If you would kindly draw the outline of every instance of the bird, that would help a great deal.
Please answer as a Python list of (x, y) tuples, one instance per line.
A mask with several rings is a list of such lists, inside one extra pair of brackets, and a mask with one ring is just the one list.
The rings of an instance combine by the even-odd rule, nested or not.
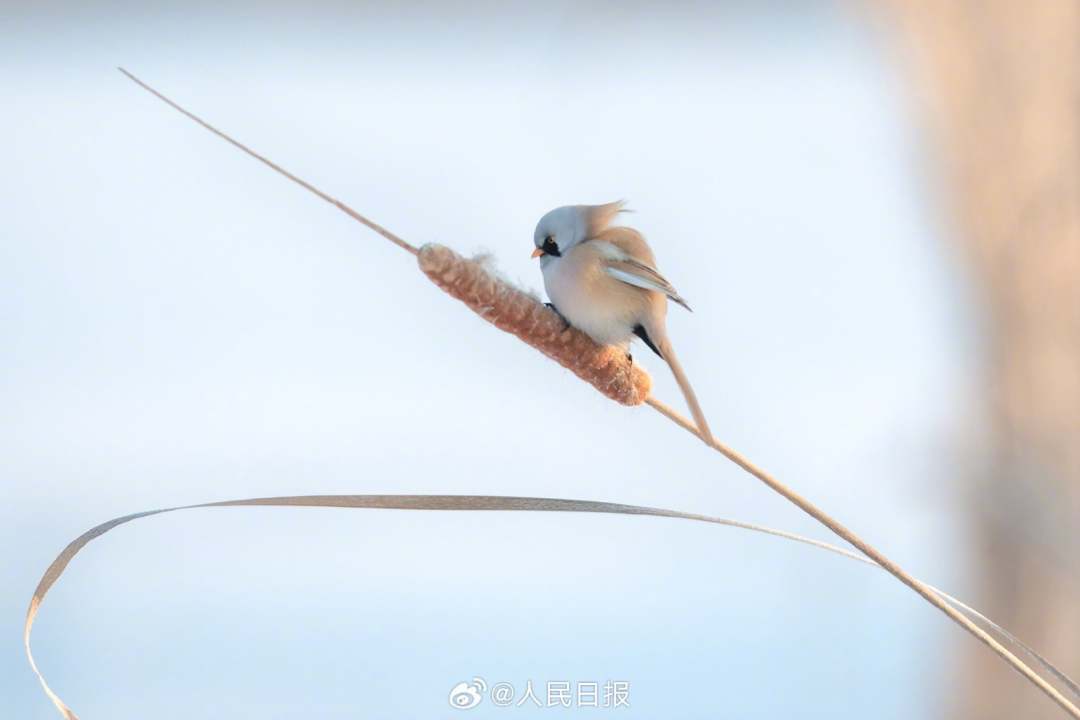
[(714, 442), (709, 426), (693, 389), (676, 355), (666, 328), (668, 299), (691, 311), (689, 304), (657, 269), (654, 253), (642, 234), (633, 228), (613, 224), (619, 214), (627, 211), (622, 200), (598, 205), (572, 205), (555, 208), (542, 216), (535, 228), (533, 258), (538, 258), (550, 307), (570, 325), (582, 331), (600, 345), (619, 347), (629, 354), (630, 341), (636, 336), (668, 365), (684, 396), (703, 440), (710, 445)]

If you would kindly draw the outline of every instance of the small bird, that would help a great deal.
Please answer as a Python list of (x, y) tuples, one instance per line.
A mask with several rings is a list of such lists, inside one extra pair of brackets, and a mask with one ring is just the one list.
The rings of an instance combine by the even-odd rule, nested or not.
[(584, 332), (599, 344), (615, 346), (628, 351), (631, 338), (635, 335), (668, 364), (683, 394), (705, 443), (712, 444), (712, 435), (697, 398), (677, 358), (666, 330), (667, 299), (671, 300), (689, 310), (689, 305), (657, 270), (654, 255), (641, 233), (629, 227), (611, 225), (616, 216), (624, 211), (623, 200), (600, 205), (580, 205), (559, 207), (545, 214), (535, 228), (533, 258), (539, 257), (545, 288), (553, 308), (569, 324)]

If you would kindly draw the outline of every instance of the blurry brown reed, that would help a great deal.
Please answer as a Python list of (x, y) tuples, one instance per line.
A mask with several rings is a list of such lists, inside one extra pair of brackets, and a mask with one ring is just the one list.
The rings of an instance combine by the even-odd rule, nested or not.
[[(945, 217), (945, 237), (979, 319), (979, 361), (967, 379), (967, 422), (957, 426), (969, 446), (966, 471), (958, 479), (960, 496), (978, 492), (978, 502), (964, 503), (958, 525), (967, 536), (968, 565), (972, 586), (996, 616), (1027, 637), (1038, 640), (1062, 665), (1080, 670), (1080, 408), (1080, 94), (1080, 1), (1048, 0), (881, 0), (879, 19), (900, 68), (908, 75), (906, 91), (913, 102), (926, 173)], [(952, 656), (959, 691), (942, 713), (958, 720), (1049, 720), (1054, 709), (1015, 689), (986, 654), (964, 650)]]
[(437, 286), (464, 303), (477, 314), (500, 329), (509, 332), (570, 370), (611, 399), (628, 406), (640, 405), (650, 396), (651, 378), (639, 365), (633, 364), (623, 350), (598, 345), (584, 333), (566, 324), (560, 316), (531, 296), (489, 272), (480, 262), (466, 259), (447, 247), (435, 244), (421, 246), (417, 257), (420, 268)]
[[(127, 77), (189, 118), (341, 210), (417, 257), (422, 270), (439, 286), (468, 305), (480, 315), (500, 318), (501, 327), (549, 355), (617, 401), (632, 405), (644, 402), (661, 414), (703, 440), (711, 447), (805, 512), (918, 594), (1000, 657), (1073, 717), (1080, 720), (1080, 708), (975, 622), (950, 604), (937, 590), (913, 576), (836, 519), (736, 451), (717, 441), (703, 436), (694, 423), (649, 394), (648, 375), (639, 380), (627, 361), (622, 368), (615, 359), (602, 359), (602, 350), (593, 343), (578, 343), (576, 339), (581, 333), (567, 335), (564, 343), (553, 330), (536, 329), (542, 323), (562, 322), (555, 313), (547, 312), (537, 301), (516, 289), (490, 275), (477, 262), (465, 260), (445, 247), (432, 245), (420, 250), (344, 204), (290, 173), (215, 128), (120, 68)], [(569, 352), (574, 347), (586, 354), (584, 358), (571, 358)], [(537, 326), (528, 326), (533, 318)]]

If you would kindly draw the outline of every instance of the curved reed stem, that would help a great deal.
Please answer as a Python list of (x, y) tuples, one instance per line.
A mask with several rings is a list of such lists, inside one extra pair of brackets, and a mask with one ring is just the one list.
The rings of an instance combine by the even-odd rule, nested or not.
[[(882, 569), (879, 565), (851, 551), (796, 534), (742, 521), (644, 506), (557, 498), (437, 495), (311, 495), (253, 498), (212, 502), (138, 512), (109, 520), (90, 529), (68, 544), (47, 568), (33, 594), (24, 623), (23, 643), (28, 660), (45, 693), (67, 720), (78, 720), (77, 715), (51, 688), (36, 663), (31, 648), (31, 634), (37, 614), (47, 594), (77, 554), (93, 540), (121, 525), (155, 515), (199, 508), (250, 507), (329, 507), (409, 510), (570, 512), (648, 516), (710, 523), (766, 534), (818, 548), (858, 562)], [(1075, 696), (1079, 691), (1076, 686), (1040, 655), (975, 610), (942, 592), (937, 591), (952, 604), (998, 631), (1050, 672), (1067, 683)]]
[[(1025, 663), (970, 619), (951, 606), (932, 588), (911, 575), (852, 531), (796, 492), (770, 475), (740, 454), (715, 440), (706, 441), (709, 445), (805, 512), (901, 581), (999, 656), (1073, 717), (1080, 720), (1080, 709)], [(230, 143), (338, 208), (409, 252), (417, 256), (423, 269), (425, 261), (415, 247), (243, 145), (186, 110), (120, 67), (121, 72), (142, 87), (183, 114)], [(649, 396), (643, 400), (666, 417), (701, 439), (705, 439), (691, 422), (657, 399)], [(463, 297), (474, 297), (475, 311), (500, 315), (504, 312), (478, 303), (479, 295), (471, 296), (458, 286), (453, 278), (442, 277), (442, 282), (464, 293)], [(449, 266), (453, 264), (442, 251), (432, 245), (427, 262), (433, 270), (443, 262)], [(504, 295), (493, 291), (484, 297), (493, 301)], [(488, 281), (477, 278), (473, 285), (477, 287)], [(517, 327), (517, 323), (509, 323), (507, 327)], [(609, 393), (594, 383), (602, 392)], [(511, 316), (508, 308), (505, 316)], [(571, 367), (580, 377), (578, 370)]]

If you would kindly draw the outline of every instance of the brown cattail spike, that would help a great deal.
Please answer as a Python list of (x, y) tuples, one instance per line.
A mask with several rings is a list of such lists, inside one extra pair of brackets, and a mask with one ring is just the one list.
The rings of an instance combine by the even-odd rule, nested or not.
[(465, 259), (449, 248), (438, 244), (427, 244), (422, 247), (417, 255), (420, 268), (437, 286), (464, 303), (478, 315), (502, 330), (511, 333), (556, 361), (612, 399), (622, 404), (632, 406), (642, 404), (650, 394), (651, 378), (641, 367), (632, 363), (621, 348), (600, 346), (579, 330), (567, 326), (561, 317), (526, 293), (493, 275), (477, 261)]

